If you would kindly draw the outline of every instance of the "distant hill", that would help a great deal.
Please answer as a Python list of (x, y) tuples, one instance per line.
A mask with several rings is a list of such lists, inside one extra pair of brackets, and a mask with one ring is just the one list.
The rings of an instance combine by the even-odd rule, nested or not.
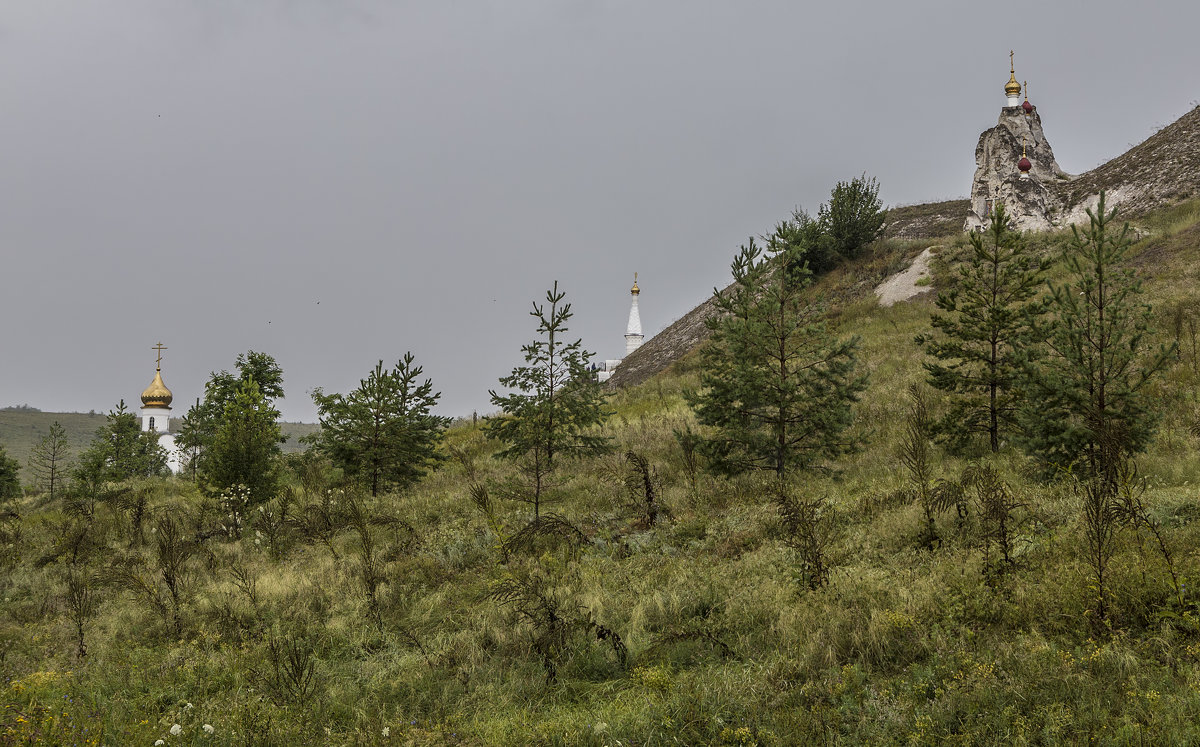
[[(0, 409), (0, 442), (10, 457), (17, 459), (22, 464), (22, 481), (29, 481), (32, 477), (28, 470), (28, 461), (34, 446), (47, 435), (52, 424), (57, 420), (66, 431), (70, 451), (73, 459), (90, 444), (97, 430), (106, 423), (106, 413), (66, 413), (44, 412), (21, 407)], [(282, 445), (285, 453), (302, 451), (304, 447), (299, 442), (300, 437), (319, 431), (317, 424), (295, 423), (281, 423), (281, 430), (289, 439)], [(179, 426), (180, 418), (171, 418), (171, 429), (176, 430)]]

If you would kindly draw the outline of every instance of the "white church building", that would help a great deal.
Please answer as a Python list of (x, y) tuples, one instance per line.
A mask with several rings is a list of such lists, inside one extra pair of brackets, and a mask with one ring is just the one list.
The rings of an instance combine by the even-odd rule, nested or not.
[(182, 456), (175, 441), (175, 437), (170, 431), (171, 404), (173, 400), (173, 394), (164, 384), (161, 374), (162, 351), (167, 348), (161, 342), (152, 348), (157, 351), (156, 373), (152, 382), (141, 394), (141, 431), (157, 433), (159, 445), (167, 451), (167, 464), (172, 473), (179, 473), (182, 469)]

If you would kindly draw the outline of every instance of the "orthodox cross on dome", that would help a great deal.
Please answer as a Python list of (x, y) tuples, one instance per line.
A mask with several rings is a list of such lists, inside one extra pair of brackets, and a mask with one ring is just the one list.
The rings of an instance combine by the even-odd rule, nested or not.
[(1021, 91), (1021, 84), (1015, 79), (1015, 68), (1013, 62), (1013, 51), (1010, 49), (1010, 78), (1004, 87), (1005, 92), (1007, 99), (1007, 106), (1012, 107), (1019, 106), (1019, 98)]
[(160, 341), (156, 345), (151, 348), (158, 352), (156, 363), (156, 369), (161, 371), (161, 365), (162, 351), (168, 349)]

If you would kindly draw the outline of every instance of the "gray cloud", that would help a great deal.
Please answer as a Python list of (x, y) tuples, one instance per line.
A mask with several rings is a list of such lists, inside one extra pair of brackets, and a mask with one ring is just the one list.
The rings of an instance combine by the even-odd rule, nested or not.
[(248, 348), (271, 352), (285, 368), (288, 419), (314, 419), (307, 390), (345, 391), (381, 358), (390, 363), (411, 349), (442, 391), (448, 415), (487, 409), (487, 394), (534, 333), (528, 306), (557, 278), (577, 312), (571, 329), (603, 358), (619, 355), (632, 272), (641, 272), (643, 322), (651, 334), (691, 308), (725, 278), (736, 246), (800, 205), (814, 211), (834, 182), (865, 172), (878, 177), (886, 202), (907, 203), (967, 194), (977, 133), (995, 123), (1011, 47), (1063, 168), (1078, 173), (1114, 156), (1187, 110), (1198, 95), (1189, 73), (1200, 66), (1192, 35), (1200, 13), (1192, 4), (978, 7), (955, 3), (847, 3), (813, 9), (789, 2), (255, 2), (10, 2), (0, 20), (1, 139), (6, 145), (0, 176), (3, 349), (0, 404), (29, 403), (44, 409), (101, 410), (137, 396), (153, 375), (152, 343), (168, 344), (163, 374), (182, 404), (200, 395), (204, 379)]

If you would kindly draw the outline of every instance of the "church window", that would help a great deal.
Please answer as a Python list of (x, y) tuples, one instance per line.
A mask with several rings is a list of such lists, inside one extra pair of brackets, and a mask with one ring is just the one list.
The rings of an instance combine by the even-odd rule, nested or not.
[(149, 430), (153, 431), (154, 429), (155, 431), (155, 418), (150, 416), (149, 421)]

